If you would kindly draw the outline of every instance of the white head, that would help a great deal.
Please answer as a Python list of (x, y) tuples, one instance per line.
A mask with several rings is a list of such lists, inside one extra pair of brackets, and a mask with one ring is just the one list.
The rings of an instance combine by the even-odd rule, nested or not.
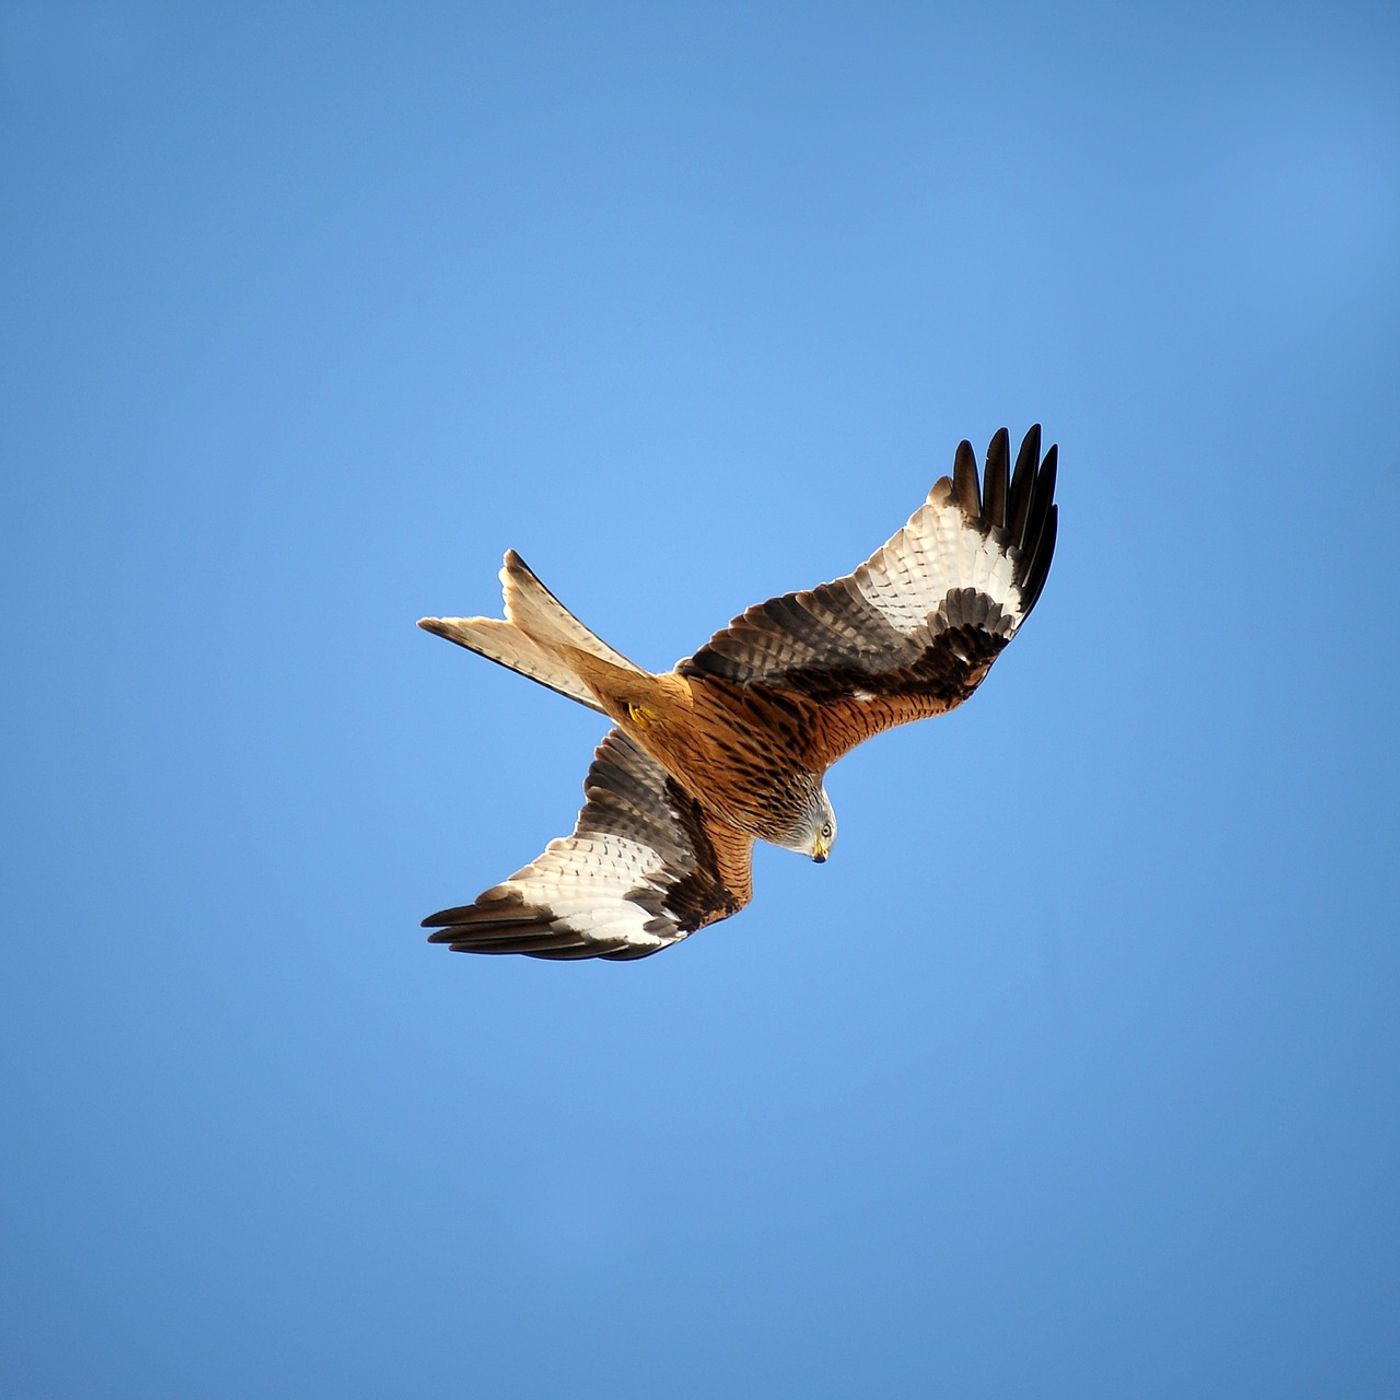
[(837, 830), (836, 816), (824, 787), (816, 784), (792, 829), (775, 843), (785, 848), (809, 856), (818, 863), (826, 861), (835, 842)]

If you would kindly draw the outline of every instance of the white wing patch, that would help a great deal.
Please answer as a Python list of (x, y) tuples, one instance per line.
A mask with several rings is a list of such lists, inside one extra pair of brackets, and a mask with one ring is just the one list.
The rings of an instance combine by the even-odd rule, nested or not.
[(651, 916), (642, 906), (627, 899), (627, 893), (650, 885), (660, 897), (666, 891), (665, 862), (657, 851), (637, 841), (618, 836), (574, 835), (553, 840), (541, 856), (480, 897), (477, 903), (520, 903), (549, 909), (554, 921), (595, 939), (624, 942), (628, 947), (657, 949), (684, 936), (683, 932), (666, 939), (644, 929)]
[(899, 634), (909, 637), (925, 625), (952, 588), (971, 587), (991, 598), (1019, 625), (1022, 615), (1021, 596), (1014, 579), (1014, 560), (990, 534), (984, 536), (952, 499), (946, 482), (940, 482), (906, 525), (852, 575), (859, 590)]
[[(941, 478), (909, 521), (851, 574), (811, 589), (777, 597), (749, 608), (676, 669), (682, 676), (745, 685), (789, 686), (816, 703), (923, 695), (930, 703), (961, 703), (1033, 608), (1044, 583), (1054, 546), (1056, 515), (1053, 498), (1057, 450), (1052, 446), (1041, 459), (1039, 427), (1028, 431), (1011, 474), (1008, 434), (1000, 430), (989, 445), (982, 489), (970, 443), (959, 444), (951, 476)], [(958, 645), (945, 634), (961, 627), (984, 635)]]
[(430, 941), (449, 943), (454, 950), (487, 953), (519, 952), (547, 958), (632, 958), (645, 956), (681, 940), (700, 927), (738, 911), (748, 893), (727, 888), (716, 853), (717, 828), (709, 824), (700, 805), (670, 780), (664, 770), (617, 729), (601, 743), (585, 782), (586, 801), (571, 835), (553, 840), (539, 857), (467, 905), (433, 914), (423, 924), (436, 930)]

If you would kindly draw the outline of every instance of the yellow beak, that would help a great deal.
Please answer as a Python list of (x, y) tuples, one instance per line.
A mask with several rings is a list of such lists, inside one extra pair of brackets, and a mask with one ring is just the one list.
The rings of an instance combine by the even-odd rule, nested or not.
[(829, 845), (820, 838), (817, 838), (812, 849), (812, 859), (817, 863), (823, 863), (827, 858), (830, 849)]

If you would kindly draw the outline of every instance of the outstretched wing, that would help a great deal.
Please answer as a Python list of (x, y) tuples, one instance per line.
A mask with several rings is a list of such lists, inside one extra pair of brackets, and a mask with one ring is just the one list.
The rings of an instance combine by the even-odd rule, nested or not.
[(738, 912), (750, 900), (752, 838), (720, 823), (624, 734), (615, 728), (600, 744), (585, 781), (586, 800), (571, 836), (554, 840), (537, 859), (466, 906), (445, 910), (423, 921), (432, 942), (448, 943), (454, 951), (525, 954), (550, 959), (590, 958), (631, 959), (655, 953), (704, 926)]
[(1053, 445), (1041, 460), (1039, 425), (1028, 431), (1011, 474), (1007, 431), (999, 430), (989, 446), (981, 490), (972, 447), (964, 440), (957, 449), (952, 477), (941, 478), (909, 522), (850, 576), (753, 606), (676, 669), (684, 677), (725, 682), (772, 697), (788, 711), (803, 713), (800, 760), (818, 772), (867, 737), (898, 724), (948, 711), (970, 695), (1039, 599), (1053, 555), (1057, 517), (1053, 499), (1057, 452)]

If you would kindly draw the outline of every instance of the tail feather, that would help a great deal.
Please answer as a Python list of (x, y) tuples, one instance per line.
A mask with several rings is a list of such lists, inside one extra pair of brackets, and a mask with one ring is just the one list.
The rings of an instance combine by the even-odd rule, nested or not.
[(563, 695), (599, 712), (604, 712), (593, 694), (576, 674), (511, 622), (478, 617), (474, 618), (422, 618), (418, 624), (421, 628), (471, 650), (496, 663), (518, 672)]
[(607, 645), (575, 617), (543, 584), (514, 550), (508, 550), (501, 571), (506, 618), (543, 648), (552, 649), (558, 647), (582, 652), (622, 670), (646, 674), (642, 669)]
[(603, 675), (614, 690), (620, 684), (625, 692), (633, 677), (650, 680), (649, 674), (603, 642), (565, 608), (512, 550), (507, 552), (500, 575), (503, 587), (506, 619), (475, 618), (423, 618), (418, 626), (520, 673), (600, 713), (608, 713), (579, 672), (591, 673), (596, 684)]

